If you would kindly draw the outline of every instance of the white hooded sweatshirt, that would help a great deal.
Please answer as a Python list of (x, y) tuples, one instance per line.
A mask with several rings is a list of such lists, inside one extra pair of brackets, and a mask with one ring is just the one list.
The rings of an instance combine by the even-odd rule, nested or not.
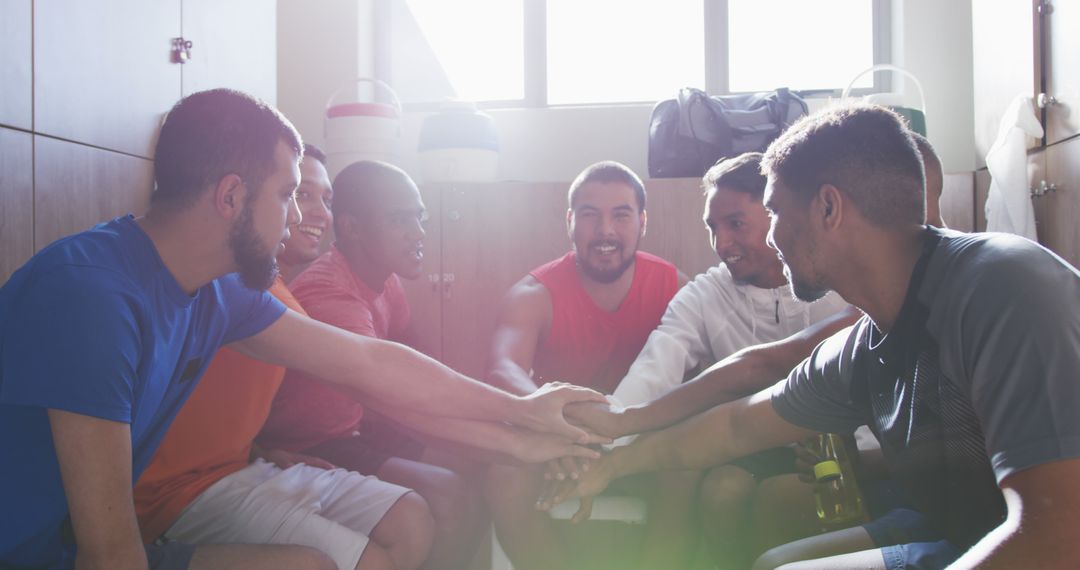
[(648, 402), (673, 389), (683, 382), (685, 374), (699, 365), (708, 366), (744, 348), (785, 338), (844, 309), (848, 305), (840, 296), (832, 292), (816, 302), (807, 303), (794, 299), (787, 285), (772, 289), (764, 289), (750, 285), (736, 284), (726, 266), (722, 265), (709, 269), (682, 288), (671, 301), (658, 328), (651, 333), (644, 347), (611, 398), (616, 405), (627, 406)]

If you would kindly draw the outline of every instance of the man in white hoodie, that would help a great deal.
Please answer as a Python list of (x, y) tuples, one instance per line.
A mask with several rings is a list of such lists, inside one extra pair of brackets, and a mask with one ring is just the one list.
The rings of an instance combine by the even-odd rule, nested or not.
[[(704, 221), (709, 230), (711, 244), (722, 262), (683, 287), (671, 301), (659, 327), (652, 332), (638, 357), (611, 397), (617, 405), (628, 407), (603, 426), (583, 421), (613, 437), (664, 427), (711, 406), (756, 391), (762, 377), (774, 382), (807, 355), (818, 341), (855, 321), (856, 313), (835, 293), (812, 304), (793, 299), (779, 259), (766, 242), (769, 221), (761, 200), (766, 180), (760, 173), (761, 153), (747, 153), (715, 164), (702, 179), (706, 194)], [(749, 539), (747, 523), (758, 481), (777, 475), (794, 473), (794, 453), (788, 448), (777, 448), (711, 470), (701, 484), (702, 521), (712, 553), (721, 568), (744, 563)], [(687, 376), (741, 350), (765, 343), (777, 343), (747, 355), (762, 361), (742, 387), (736, 379), (696, 383), (695, 389), (711, 383), (710, 394), (700, 392), (689, 399), (676, 394), (646, 406), (679, 386)], [(793, 476), (788, 484), (801, 485)]]

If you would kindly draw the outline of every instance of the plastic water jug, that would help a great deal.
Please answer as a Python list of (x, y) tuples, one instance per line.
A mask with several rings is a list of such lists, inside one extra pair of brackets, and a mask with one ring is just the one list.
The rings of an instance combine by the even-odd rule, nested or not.
[(421, 177), (426, 182), (488, 182), (498, 180), (499, 145), (496, 127), (491, 117), (481, 112), (470, 102), (443, 103), (439, 112), (426, 118), (421, 129), (418, 146)]
[(874, 93), (863, 98), (864, 102), (885, 106), (896, 112), (905, 118), (911, 130), (927, 137), (926, 108), (924, 90), (917, 78), (910, 72), (897, 66), (888, 64), (879, 64), (871, 67), (857, 74), (843, 91), (841, 98), (842, 102), (848, 98), (851, 90), (857, 80), (866, 74), (881, 71), (892, 71), (908, 77), (918, 90), (920, 105), (919, 109), (906, 105), (902, 93)]
[[(401, 105), (392, 88), (384, 82), (370, 78), (359, 78), (353, 84), (341, 88), (334, 92), (327, 102), (324, 117), (325, 151), (327, 155), (327, 168), (332, 180), (346, 166), (360, 160), (377, 160), (395, 164), (399, 161), (401, 133)], [(366, 83), (372, 86), (370, 100), (358, 100), (362, 97), (356, 94), (350, 102), (335, 103), (344, 89)]]

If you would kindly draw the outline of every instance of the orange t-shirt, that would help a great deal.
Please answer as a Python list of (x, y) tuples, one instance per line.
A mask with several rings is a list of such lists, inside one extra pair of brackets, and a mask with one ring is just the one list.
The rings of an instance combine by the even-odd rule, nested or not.
[[(223, 348), (215, 356), (202, 379), (178, 414), (149, 465), (138, 480), (134, 490), (135, 507), (144, 541), (149, 543), (164, 533), (191, 502), (214, 483), (248, 465), (252, 443), (268, 415), (273, 398), (284, 376), (285, 369), (254, 360), (228, 348)], [(268, 291), (291, 309), (303, 313), (301, 307), (279, 277)]]

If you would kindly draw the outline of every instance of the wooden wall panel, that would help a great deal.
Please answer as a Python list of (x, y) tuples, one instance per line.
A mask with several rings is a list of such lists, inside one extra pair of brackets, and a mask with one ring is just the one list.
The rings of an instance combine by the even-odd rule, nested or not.
[(41, 136), (35, 136), (35, 207), (36, 213), (35, 250), (39, 250), (58, 238), (84, 230), (100, 222), (128, 213), (143, 215), (149, 203), (153, 177), (152, 161)]
[(180, 36), (180, 0), (112, 0), (108, 2), (87, 2), (83, 0), (51, 0), (36, 3), (34, 18), (34, 66), (35, 128), (39, 133), (151, 158), (157, 129), (163, 116), (181, 96), (180, 65), (170, 62), (171, 38)]
[(985, 169), (975, 171), (975, 209), (974, 216), (975, 222), (973, 231), (986, 231), (986, 223), (985, 206), (988, 194), (990, 183), (990, 177), (989, 172)]
[(0, 127), (0, 284), (6, 282), (10, 275), (33, 254), (33, 143), (31, 134)]
[(28, 130), (32, 128), (32, 38), (32, 0), (3, 0), (0, 4), (0, 124), (7, 125)]
[(273, 105), (276, 99), (277, 83), (276, 23), (277, 13), (274, 3), (261, 0), (183, 0), (182, 35), (193, 43), (192, 59), (180, 67), (182, 73), (183, 95), (217, 87), (227, 87), (247, 92)]
[(1058, 103), (1048, 106), (1046, 114), (1046, 141), (1048, 145), (1067, 139), (1080, 133), (1080, 38), (1077, 33), (1080, 29), (1080, 2), (1073, 0), (1051, 2), (1052, 10), (1047, 19), (1047, 32), (1048, 53), (1043, 63), (1047, 79), (1047, 93), (1055, 98)]
[(720, 262), (709, 243), (709, 235), (703, 220), (705, 200), (700, 179), (694, 178), (646, 180), (648, 196), (647, 208), (649, 219), (648, 230), (640, 248), (657, 255), (675, 264), (690, 279)]
[(444, 187), (442, 195), (442, 237), (443, 275), (453, 280), (443, 283), (443, 361), (461, 372), (477, 377), (484, 376), (491, 335), (499, 304), (508, 289), (532, 269), (565, 253), (570, 247), (565, 224), (567, 183), (506, 183)]
[(944, 185), (940, 205), (942, 217), (948, 227), (959, 231), (968, 232), (974, 231), (975, 223), (975, 214), (974, 210), (975, 198), (975, 182), (973, 172), (965, 173), (952, 173), (944, 175)]

